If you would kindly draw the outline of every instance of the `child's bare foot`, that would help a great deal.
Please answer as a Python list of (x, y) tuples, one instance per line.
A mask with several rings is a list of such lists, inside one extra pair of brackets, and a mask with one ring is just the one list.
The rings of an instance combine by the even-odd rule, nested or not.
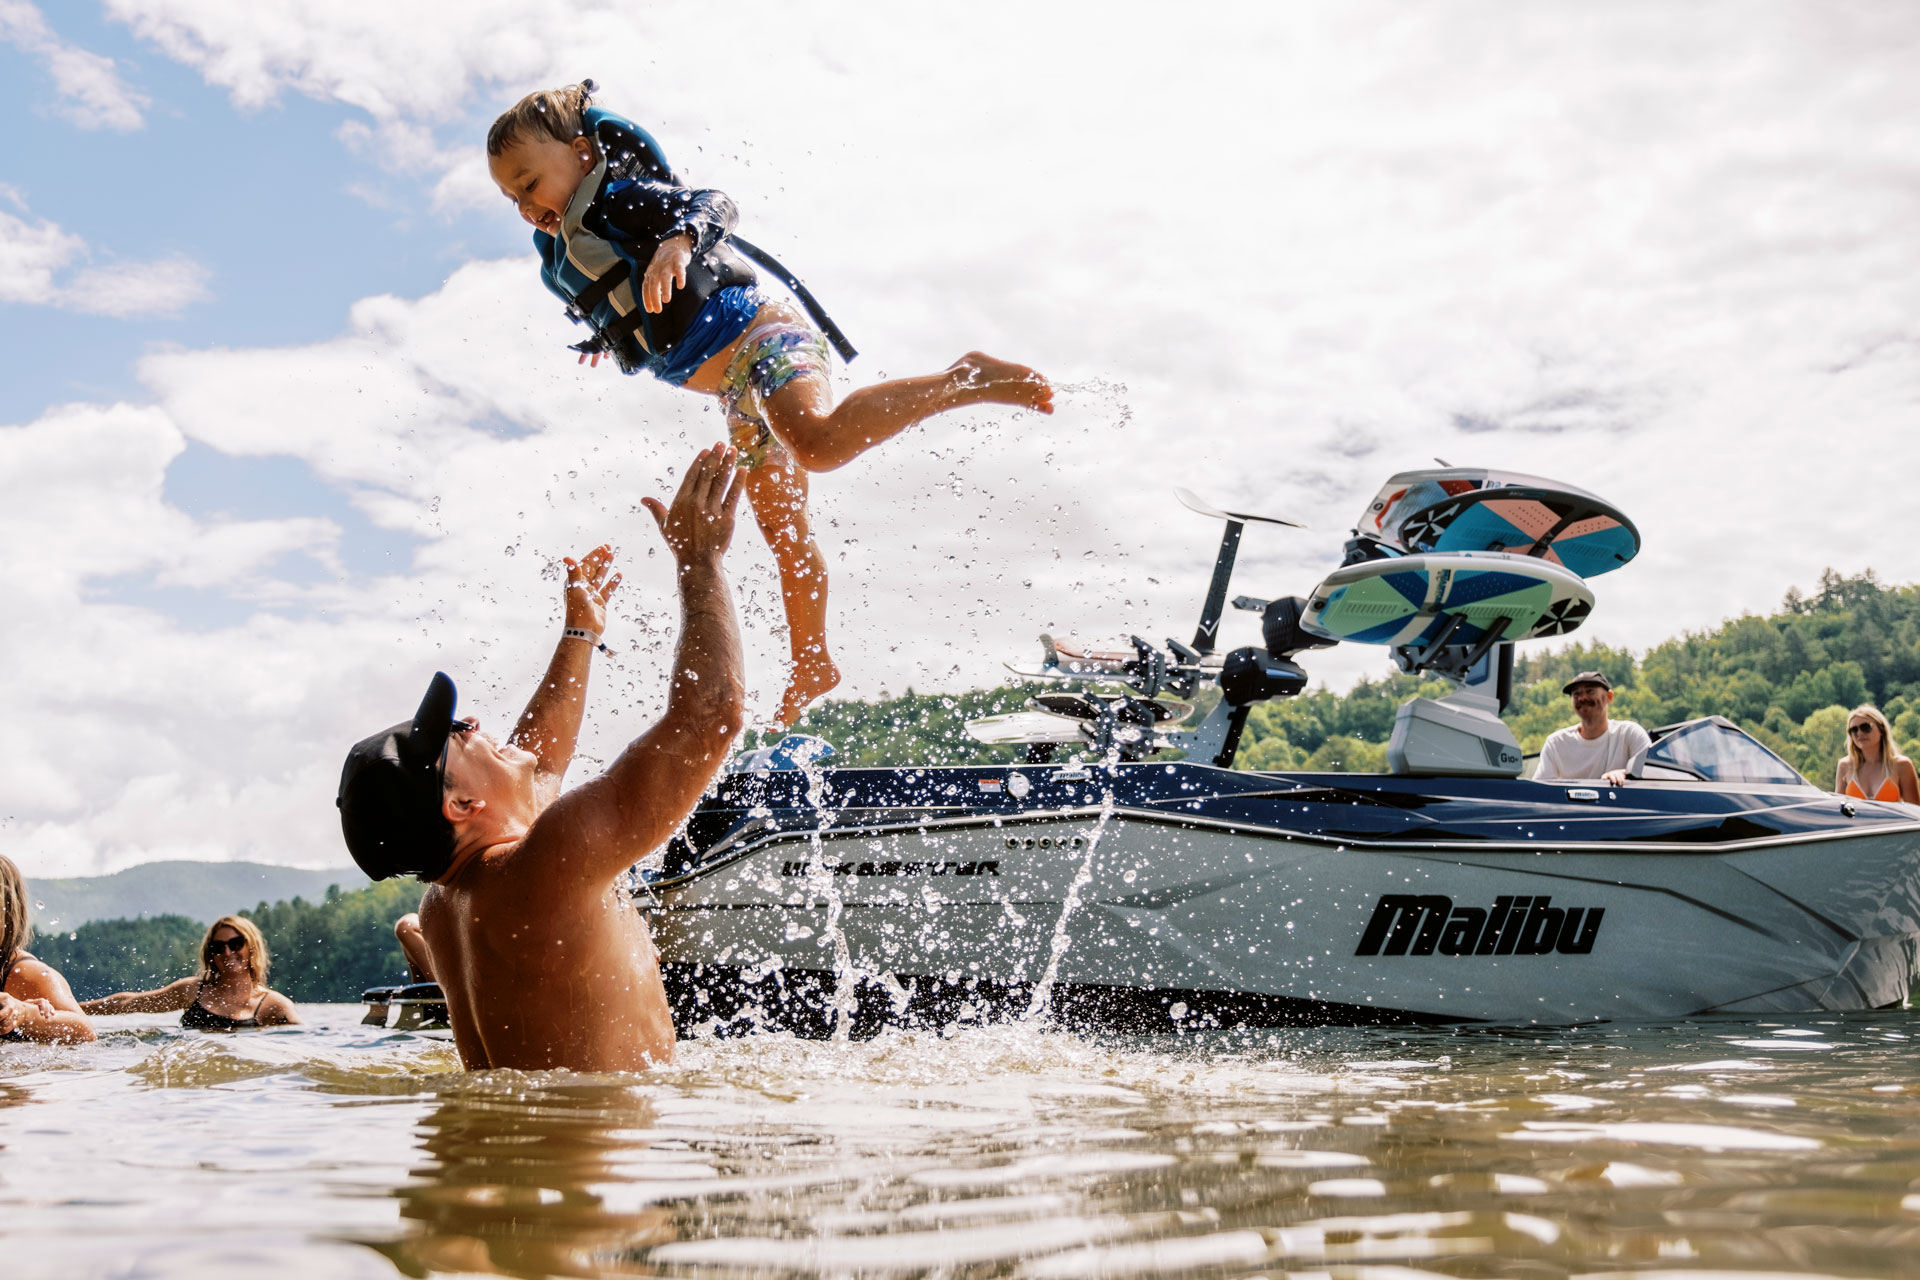
[(807, 655), (797, 661), (775, 720), (783, 728), (791, 728), (810, 704), (837, 686), (841, 679), (841, 673), (829, 657), (822, 653)]
[(992, 357), (976, 351), (961, 357), (948, 370), (958, 390), (957, 404), (988, 402), (1005, 403), (1049, 413), (1053, 412), (1053, 390), (1045, 377), (1031, 368)]

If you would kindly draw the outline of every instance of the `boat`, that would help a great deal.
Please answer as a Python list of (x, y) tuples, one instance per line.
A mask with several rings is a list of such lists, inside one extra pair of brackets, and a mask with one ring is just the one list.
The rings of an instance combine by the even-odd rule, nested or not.
[[(1043, 641), (1044, 663), (1017, 673), (1072, 687), (973, 728), (983, 740), (1026, 744), (1026, 760), (1011, 765), (897, 768), (768, 767), (763, 759), (725, 775), (645, 878), (642, 906), (662, 952), (677, 1025), (688, 1035), (778, 1027), (808, 1035), (867, 1034), (890, 1024), (942, 1028), (1015, 1017), (1122, 1032), (1324, 1023), (1564, 1023), (1886, 1008), (1904, 1002), (1920, 961), (1920, 809), (1830, 795), (1724, 717), (1657, 727), (1625, 786), (1523, 778), (1523, 753), (1497, 714), (1509, 698), (1514, 645), (1575, 630), (1594, 606), (1588, 580), (1633, 558), (1640, 535), (1618, 510), (1575, 487), (1508, 473), (1445, 468), (1393, 476), (1356, 527), (1343, 564), (1305, 596), (1231, 601), (1262, 616), (1262, 646), (1214, 652), (1241, 535), (1252, 522), (1287, 523), (1181, 500), (1226, 525), (1194, 639), (1093, 654)], [(1385, 644), (1401, 669), (1447, 676), (1455, 692), (1400, 707), (1383, 774), (1251, 772), (1231, 768), (1248, 711), (1306, 687), (1300, 657), (1336, 641)], [(1218, 691), (1212, 710), (1189, 728), (1196, 697)]]
[[(1727, 719), (1713, 715), (1657, 728), (1621, 787), (1596, 779), (1533, 781), (1504, 722), (1516, 644), (1576, 631), (1595, 607), (1589, 579), (1630, 562), (1641, 542), (1630, 520), (1592, 494), (1534, 476), (1448, 467), (1395, 475), (1356, 524), (1342, 563), (1304, 596), (1228, 598), (1238, 549), (1248, 525), (1291, 522), (1180, 500), (1225, 527), (1193, 639), (1093, 652), (1042, 639), (1043, 662), (1013, 672), (1046, 685), (1023, 712), (973, 722), (976, 739), (1024, 748), (1011, 765), (834, 768), (826, 744), (793, 741), (738, 757), (669, 845), (635, 869), (634, 896), (658, 943), (676, 1025), (684, 1037), (783, 1029), (807, 1036), (866, 1036), (892, 1025), (944, 1030), (1017, 1018), (1050, 1026), (1146, 1033), (1309, 1024), (1549, 1024), (1880, 1009), (1903, 1003), (1920, 964), (1920, 808), (1830, 795)], [(1453, 691), (1399, 707), (1383, 773), (1255, 772), (1232, 768), (1250, 710), (1307, 687), (1301, 659), (1336, 642), (1381, 645), (1402, 670), (1442, 677)], [(1260, 614), (1263, 644), (1220, 653), (1215, 644), (1228, 606)]]

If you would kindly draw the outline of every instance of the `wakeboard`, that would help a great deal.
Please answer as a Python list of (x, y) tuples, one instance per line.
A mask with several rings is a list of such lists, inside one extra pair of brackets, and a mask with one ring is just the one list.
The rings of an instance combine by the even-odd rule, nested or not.
[(1313, 589), (1300, 624), (1306, 631), (1338, 640), (1396, 646), (1418, 644), (1472, 645), (1481, 641), (1497, 621), (1502, 622), (1499, 640), (1512, 641), (1567, 634), (1577, 629), (1593, 608), (1594, 596), (1578, 574), (1543, 558), (1486, 552), (1418, 554), (1367, 561), (1337, 569)]
[(1587, 579), (1630, 562), (1640, 549), (1640, 537), (1633, 523), (1613, 505), (1577, 487), (1520, 473), (1474, 468), (1448, 468), (1403, 472), (1391, 478), (1370, 503), (1355, 532), (1406, 554), (1469, 552), (1499, 552), (1537, 558), (1561, 565)]

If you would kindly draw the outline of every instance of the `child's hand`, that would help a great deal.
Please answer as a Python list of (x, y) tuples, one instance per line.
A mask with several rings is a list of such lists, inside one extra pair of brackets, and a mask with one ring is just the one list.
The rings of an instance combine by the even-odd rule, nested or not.
[(675, 289), (686, 287), (686, 268), (691, 261), (693, 242), (691, 234), (683, 232), (662, 242), (649, 264), (643, 278), (641, 293), (642, 306), (649, 313), (656, 314), (661, 312)]

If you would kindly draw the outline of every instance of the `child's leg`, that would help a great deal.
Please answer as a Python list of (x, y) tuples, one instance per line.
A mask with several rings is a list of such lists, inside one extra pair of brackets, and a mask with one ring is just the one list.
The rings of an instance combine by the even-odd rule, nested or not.
[(897, 379), (854, 390), (835, 408), (825, 369), (800, 374), (763, 400), (768, 425), (809, 472), (836, 469), (878, 444), (935, 413), (977, 403), (1002, 403), (1052, 413), (1052, 389), (1043, 376), (1027, 367), (973, 352), (963, 357), (942, 373)]
[(769, 441), (764, 456), (745, 473), (745, 493), (762, 534), (777, 563), (789, 631), (792, 673), (775, 720), (782, 726), (791, 726), (814, 700), (838, 685), (841, 677), (829, 654), (826, 641), (827, 565), (810, 531), (807, 509), (807, 475), (777, 443)]

